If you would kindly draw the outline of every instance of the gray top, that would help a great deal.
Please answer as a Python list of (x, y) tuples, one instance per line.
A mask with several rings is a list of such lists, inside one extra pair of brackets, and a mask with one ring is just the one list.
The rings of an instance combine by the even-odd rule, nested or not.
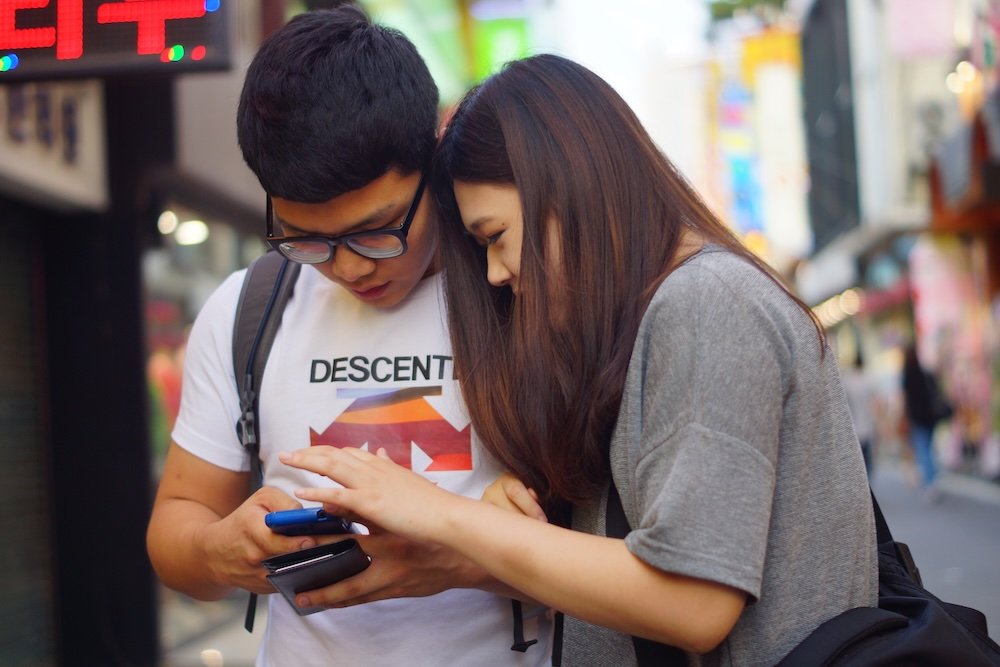
[[(672, 273), (660, 286), (642, 320), (631, 359), (610, 454), (613, 476), (632, 530), (625, 544), (640, 559), (662, 570), (727, 584), (749, 593), (751, 600), (727, 639), (710, 655), (688, 655), (689, 665), (773, 665), (821, 622), (849, 608), (877, 604), (877, 570), (874, 522), (866, 474), (834, 353), (821, 350), (817, 333), (807, 315), (757, 268), (718, 246), (710, 246)], [(630, 637), (566, 617), (564, 633), (564, 666), (636, 664)], [(574, 512), (574, 528), (604, 536), (606, 492), (602, 498)]]

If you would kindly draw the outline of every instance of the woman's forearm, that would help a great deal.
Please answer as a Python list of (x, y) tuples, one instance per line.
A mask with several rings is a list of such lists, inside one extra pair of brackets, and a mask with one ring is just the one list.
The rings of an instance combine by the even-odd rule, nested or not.
[(667, 573), (649, 566), (629, 552), (622, 540), (591, 535), (560, 528), (523, 514), (448, 492), (392, 462), (383, 454), (374, 455), (361, 450), (312, 447), (279, 456), (284, 463), (324, 475), (342, 484), (344, 488), (308, 488), (295, 491), (300, 498), (325, 503), (330, 511), (370, 519), (384, 529), (411, 539), (435, 542), (458, 552), (499, 580), (546, 605), (592, 623), (699, 652), (711, 650), (730, 632), (743, 608), (746, 595), (741, 591), (716, 583)]
[(452, 495), (428, 536), (467, 556), (497, 578), (542, 603), (592, 623), (700, 652), (711, 650), (729, 633), (744, 606), (745, 593), (717, 583), (666, 573), (649, 566), (629, 552), (622, 540), (595, 536), (560, 528), (476, 501)]

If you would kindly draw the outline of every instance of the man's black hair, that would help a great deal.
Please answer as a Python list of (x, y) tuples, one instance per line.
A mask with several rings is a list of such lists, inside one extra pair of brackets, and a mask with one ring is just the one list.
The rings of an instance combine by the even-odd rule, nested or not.
[(438, 91), (428, 69), (412, 43), (398, 31), (372, 23), (362, 9), (349, 5), (299, 14), (264, 41), (248, 69), (238, 107), (237, 128), (239, 144), (245, 160), (267, 193), (301, 203), (320, 203), (365, 186), (394, 167), (408, 173), (425, 167), (434, 148), (437, 119)]

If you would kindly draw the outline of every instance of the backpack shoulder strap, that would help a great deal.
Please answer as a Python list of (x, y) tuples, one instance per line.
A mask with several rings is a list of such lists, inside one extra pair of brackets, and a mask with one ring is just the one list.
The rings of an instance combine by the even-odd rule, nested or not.
[(292, 294), (301, 265), (289, 261), (276, 252), (271, 251), (254, 260), (247, 270), (237, 306), (233, 334), (233, 365), (240, 404), (240, 416), (236, 426), (241, 442), (251, 455), (252, 483), (255, 489), (262, 481), (259, 453), (260, 437), (258, 414), (258, 396), (268, 355), (281, 321), (283, 310)]
[[(235, 427), (241, 443), (250, 455), (251, 475), (251, 491), (262, 486), (263, 476), (259, 453), (260, 439), (258, 395), (268, 355), (281, 321), (284, 308), (292, 294), (301, 265), (289, 261), (276, 252), (270, 251), (253, 261), (247, 269), (237, 305), (233, 333), (233, 366), (240, 404), (240, 415)], [(244, 626), (249, 633), (253, 629), (257, 595), (252, 592), (249, 597)]]
[(873, 492), (869, 486), (876, 527), (876, 547), (880, 548), (884, 545), (891, 545), (893, 555), (909, 576), (917, 585), (922, 586), (922, 578), (908, 545), (902, 542), (895, 541)]
[[(680, 648), (635, 636), (631, 636), (638, 667), (673, 667), (687, 664), (686, 656)], [(612, 477), (609, 481), (607, 500), (605, 510), (605, 536), (614, 538), (624, 539), (631, 529), (623, 508), (619, 494)], [(556, 667), (560, 667), (562, 660), (562, 642), (563, 620), (561, 612), (557, 612), (552, 664)]]

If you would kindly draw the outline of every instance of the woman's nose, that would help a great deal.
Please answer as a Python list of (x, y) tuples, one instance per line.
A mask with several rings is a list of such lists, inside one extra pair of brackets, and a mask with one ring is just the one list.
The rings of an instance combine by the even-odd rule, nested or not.
[(512, 273), (508, 269), (504, 263), (497, 257), (491, 256), (488, 252), (487, 257), (487, 279), (490, 284), (497, 287), (503, 286), (508, 284), (512, 277)]

